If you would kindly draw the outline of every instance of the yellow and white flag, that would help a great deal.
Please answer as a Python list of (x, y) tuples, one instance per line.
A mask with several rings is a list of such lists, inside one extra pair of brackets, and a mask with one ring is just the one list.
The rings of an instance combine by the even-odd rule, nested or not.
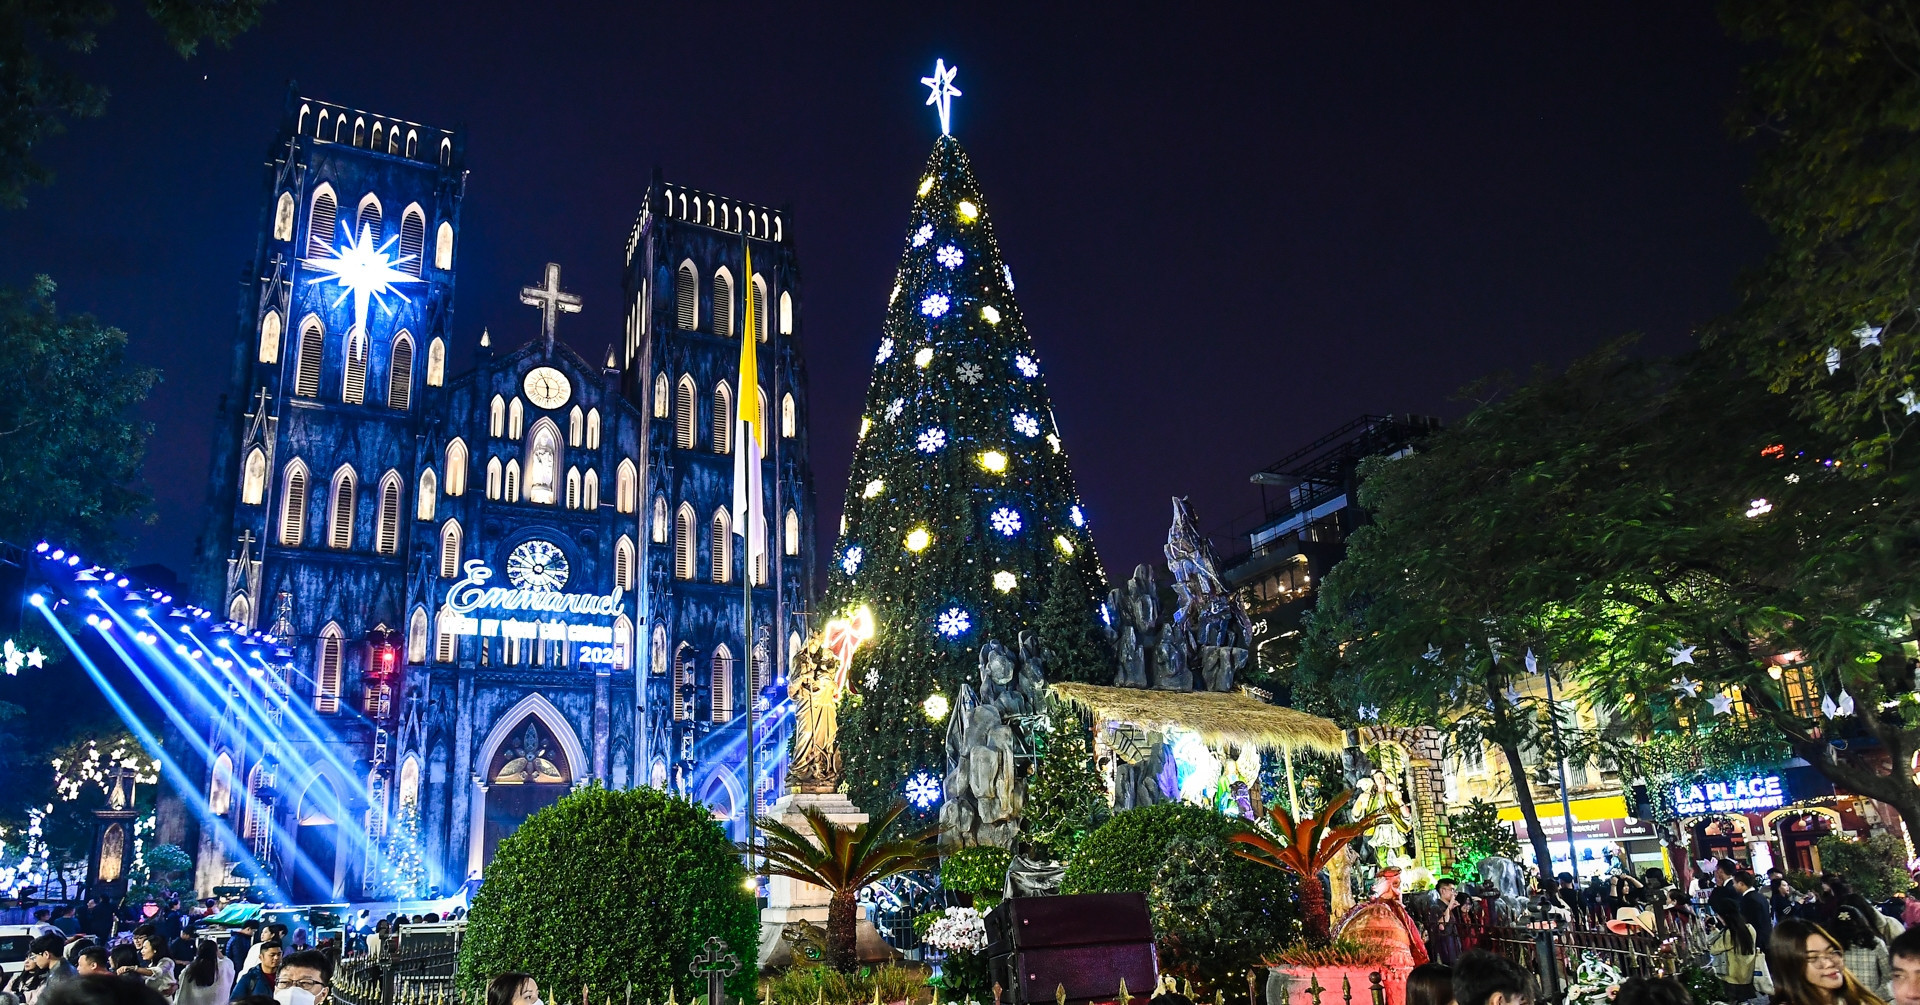
[(752, 281), (751, 251), (746, 249), (745, 320), (741, 335), (742, 344), (738, 380), (737, 443), (735, 459), (733, 510), (733, 530), (747, 541), (745, 574), (750, 582), (766, 550), (762, 497), (761, 464), (765, 446), (765, 432), (760, 426), (761, 406), (756, 353), (758, 327), (757, 308)]

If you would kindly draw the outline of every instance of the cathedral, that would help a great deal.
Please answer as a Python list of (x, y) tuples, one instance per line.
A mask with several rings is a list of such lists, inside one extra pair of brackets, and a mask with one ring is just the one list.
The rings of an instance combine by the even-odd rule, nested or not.
[[(704, 804), (736, 835), (780, 792), (790, 716), (784, 672), (806, 633), (813, 592), (813, 512), (797, 267), (788, 213), (651, 178), (625, 247), (623, 326), (591, 360), (555, 336), (589, 323), (552, 263), (523, 290), (525, 342), (457, 328), (454, 307), (466, 178), (464, 134), (292, 94), (269, 155), (259, 244), (244, 280), (229, 393), (223, 398), (192, 592), (240, 629), (265, 632), (273, 649), (194, 740), (203, 798), (174, 796), (183, 843), (199, 847), (199, 889), (263, 883), (294, 904), (445, 895), (480, 877), (499, 842), (529, 815), (580, 785), (668, 787)], [(733, 492), (742, 339), (756, 339), (760, 428), (765, 432), (760, 526), (736, 527)], [(449, 373), (450, 346), (478, 344), (471, 371)]]

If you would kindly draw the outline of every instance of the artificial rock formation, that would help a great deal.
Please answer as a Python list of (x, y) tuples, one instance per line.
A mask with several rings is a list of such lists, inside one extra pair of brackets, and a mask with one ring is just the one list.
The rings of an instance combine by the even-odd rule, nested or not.
[(1044, 658), (1033, 634), (1022, 632), (1017, 654), (994, 640), (981, 649), (979, 688), (963, 683), (955, 708), (950, 713), (946, 744), (947, 773), (941, 817), (942, 845), (948, 847), (983, 845), (1013, 849), (1025, 803), (1024, 765), (1036, 754), (1031, 734), (1044, 714)]
[(1110, 593), (1109, 603), (1115, 617), (1112, 639), (1120, 665), (1114, 686), (1179, 691), (1233, 691), (1235, 675), (1247, 668), (1251, 650), (1252, 624), (1238, 598), (1227, 588), (1218, 571), (1218, 559), (1184, 498), (1173, 498), (1174, 517), (1164, 550), (1177, 601), (1171, 612), (1163, 611), (1152, 568), (1144, 564), (1137, 566), (1132, 577)]

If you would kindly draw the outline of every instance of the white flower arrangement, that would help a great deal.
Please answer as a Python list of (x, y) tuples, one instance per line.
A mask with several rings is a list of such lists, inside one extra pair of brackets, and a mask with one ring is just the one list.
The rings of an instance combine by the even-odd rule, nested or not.
[(923, 939), (925, 943), (943, 952), (950, 953), (960, 951), (979, 952), (987, 946), (987, 937), (983, 918), (977, 910), (964, 907), (950, 907), (945, 909), (944, 916), (938, 919), (929, 929)]

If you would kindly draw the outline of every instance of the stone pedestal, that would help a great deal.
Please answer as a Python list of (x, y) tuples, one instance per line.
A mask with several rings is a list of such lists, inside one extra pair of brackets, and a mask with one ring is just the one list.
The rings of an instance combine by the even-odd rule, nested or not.
[[(805, 920), (825, 929), (829, 909), (830, 893), (822, 887), (774, 875), (769, 880), (768, 905), (762, 912), (757, 965), (762, 968), (783, 966), (792, 963), (789, 948), (781, 937), (783, 926), (791, 922)], [(809, 808), (818, 808), (834, 824), (850, 827), (868, 823), (869, 817), (841, 793), (790, 793), (781, 797), (768, 811), (767, 816), (810, 836), (812, 831), (802, 812)], [(864, 963), (893, 958), (893, 952), (884, 942), (871, 922), (862, 917), (857, 926), (857, 954)]]

